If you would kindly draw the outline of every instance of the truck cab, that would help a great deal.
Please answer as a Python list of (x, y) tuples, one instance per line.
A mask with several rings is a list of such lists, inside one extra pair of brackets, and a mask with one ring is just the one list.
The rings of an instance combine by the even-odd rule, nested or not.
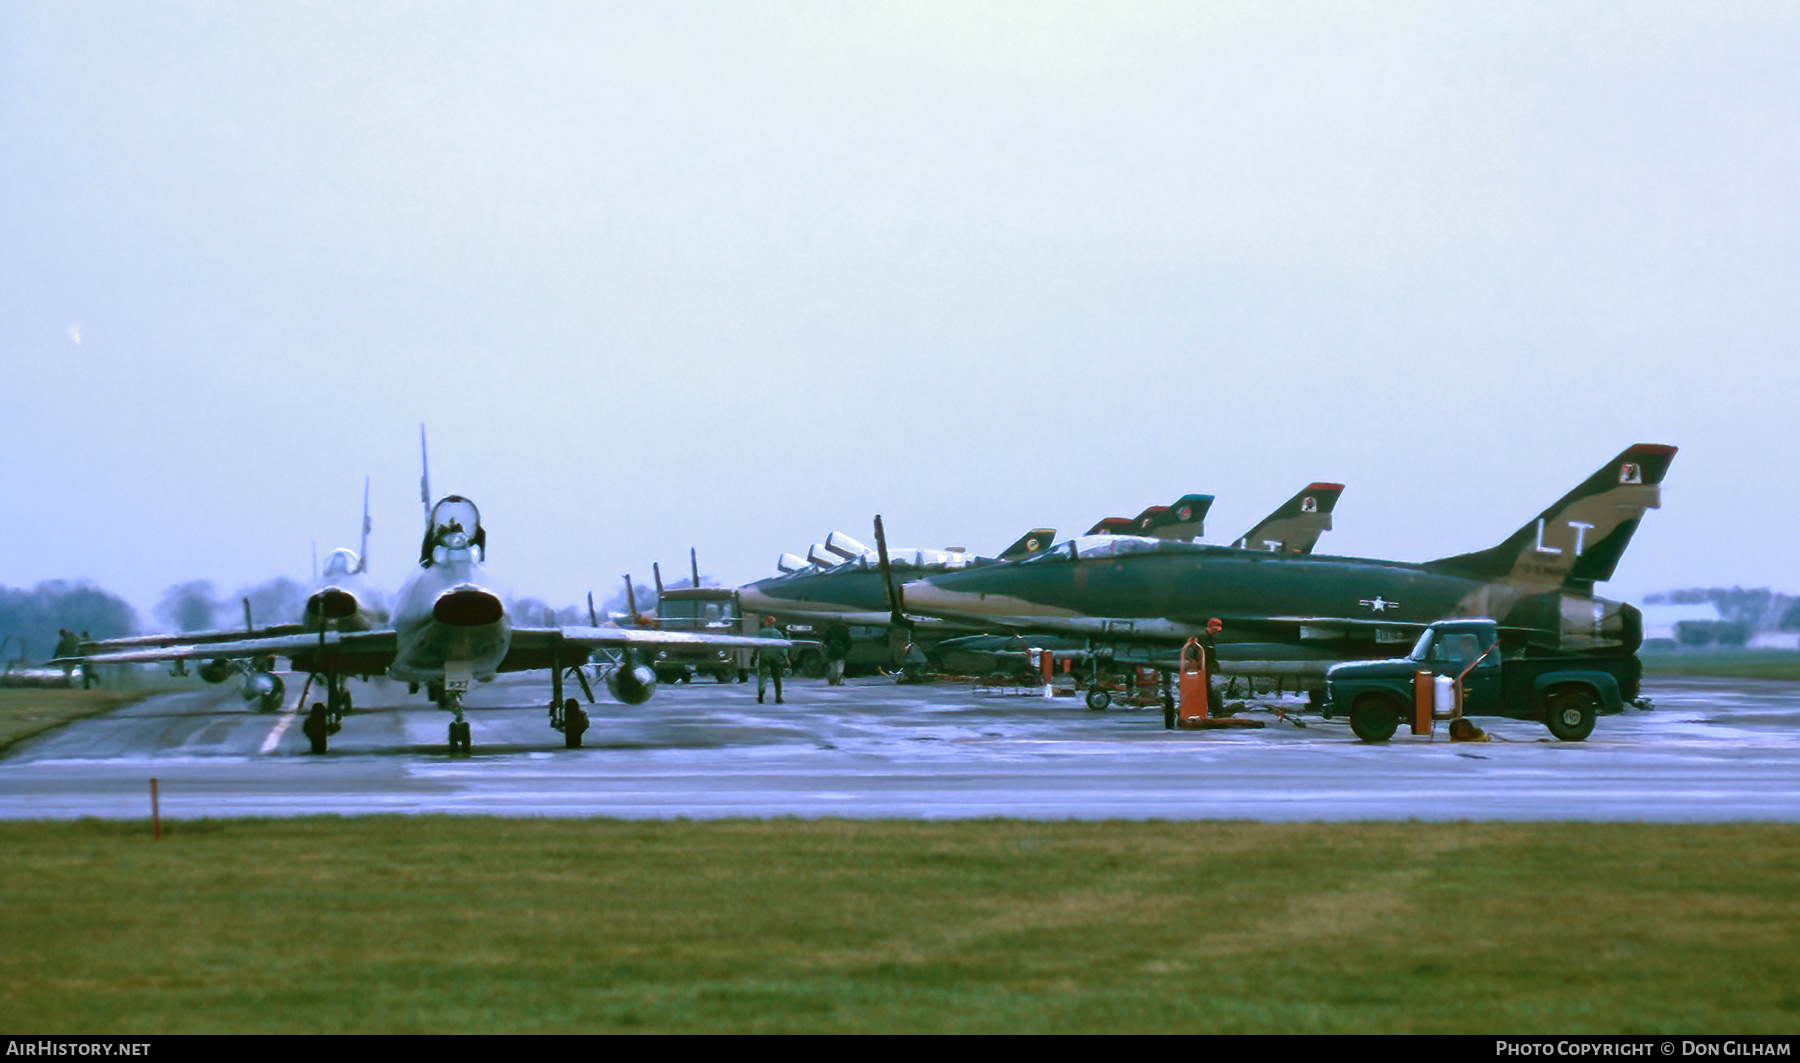
[[(1642, 663), (1634, 656), (1541, 656), (1524, 643), (1508, 646), (1504, 632), (1492, 619), (1468, 619), (1435, 622), (1424, 631), (1406, 658), (1336, 664), (1327, 673), (1326, 717), (1348, 716), (1354, 733), (1364, 741), (1380, 742), (1391, 737), (1401, 721), (1419, 719), (1423, 683), (1439, 686), (1448, 681), (1454, 693), (1455, 715), (1502, 717), (1542, 721), (1559, 741), (1581, 741), (1591, 733), (1597, 714), (1619, 711), (1625, 702), (1637, 696)], [(1415, 733), (1430, 733), (1415, 726)]]
[[(757, 624), (741, 619), (737, 592), (729, 587), (682, 587), (664, 590), (659, 597), (657, 608), (658, 623), (661, 630), (692, 632), (704, 634), (757, 634)], [(661, 682), (690, 681), (698, 675), (710, 675), (721, 683), (741, 681), (747, 676), (751, 650), (697, 646), (693, 647), (670, 647), (657, 652), (653, 665)]]

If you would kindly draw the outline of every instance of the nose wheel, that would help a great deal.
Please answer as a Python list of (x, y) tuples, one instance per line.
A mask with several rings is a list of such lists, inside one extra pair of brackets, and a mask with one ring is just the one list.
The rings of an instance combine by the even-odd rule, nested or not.
[(312, 705), (302, 728), (304, 733), (310, 741), (312, 754), (323, 754), (327, 751), (328, 737), (331, 729), (328, 720), (328, 713), (325, 704), (316, 702)]
[(454, 718), (448, 728), (448, 738), (449, 754), (453, 756), (468, 756), (471, 750), (470, 729), (468, 722), (463, 717), (464, 711), (461, 704), (462, 690), (453, 688), (433, 686), (437, 696), (439, 708), (454, 713)]

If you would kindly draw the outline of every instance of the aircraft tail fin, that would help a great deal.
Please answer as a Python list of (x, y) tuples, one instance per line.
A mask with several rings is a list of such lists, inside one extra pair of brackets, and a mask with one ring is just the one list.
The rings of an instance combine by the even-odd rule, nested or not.
[(1167, 539), (1191, 540), (1203, 534), (1203, 520), (1214, 500), (1214, 495), (1190, 494), (1183, 496), (1170, 505), (1150, 506), (1133, 518), (1113, 517), (1103, 518), (1084, 534), (1089, 535), (1107, 534), (1136, 535)]
[(367, 544), (372, 525), (369, 512), (369, 478), (365, 476), (365, 491), (361, 531), (361, 536), (356, 573), (363, 573), (367, 571)]
[(1332, 483), (1313, 483), (1299, 491), (1234, 543), (1235, 547), (1285, 553), (1310, 554), (1321, 534), (1332, 527), (1332, 512), (1345, 485)]
[(1051, 528), (1035, 528), (1024, 535), (996, 556), (998, 560), (1007, 561), (1018, 560), (1041, 553), (1053, 543), (1056, 532)]
[(1657, 444), (1637, 444), (1626, 449), (1582, 483), (1498, 545), (1482, 551), (1440, 559), (1426, 564), (1428, 569), (1545, 588), (1565, 587), (1590, 591), (1593, 583), (1610, 579), (1645, 511), (1660, 507), (1660, 486), (1677, 447)]
[(1138, 517), (1136, 533), (1161, 539), (1178, 540), (1192, 540), (1204, 534), (1204, 518), (1214, 500), (1214, 496), (1199, 494), (1186, 494), (1167, 507), (1154, 507)]

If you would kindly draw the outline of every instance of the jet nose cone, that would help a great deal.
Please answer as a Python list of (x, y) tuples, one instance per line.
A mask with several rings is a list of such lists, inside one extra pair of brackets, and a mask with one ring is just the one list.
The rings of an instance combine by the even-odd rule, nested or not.
[(484, 626), (498, 622), (504, 614), (504, 609), (498, 597), (489, 591), (469, 585), (454, 587), (438, 597), (433, 606), (433, 617), (441, 623), (459, 627)]
[(351, 592), (335, 587), (327, 587), (309, 597), (306, 607), (308, 617), (338, 620), (354, 615), (358, 609), (358, 600)]
[(738, 596), (743, 614), (747, 616), (756, 613), (766, 613), (782, 605), (788, 604), (763, 592), (754, 585), (748, 585), (738, 589)]

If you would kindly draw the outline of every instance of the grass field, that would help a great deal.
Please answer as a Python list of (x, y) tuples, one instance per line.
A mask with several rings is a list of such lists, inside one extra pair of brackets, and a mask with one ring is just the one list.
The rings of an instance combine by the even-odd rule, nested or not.
[(1646, 675), (1678, 675), (1787, 680), (1800, 680), (1800, 651), (1778, 650), (1738, 650), (1648, 655), (1641, 656)]
[(144, 698), (157, 691), (144, 688), (109, 687), (81, 690), (78, 686), (72, 689), (0, 688), (0, 754), (23, 740), (71, 721), (100, 714)]
[(1784, 825), (1426, 824), (508, 820), (446, 816), (178, 822), (156, 843), (144, 822), (0, 823), (0, 1027), (9, 1032), (1128, 1031), (1786, 1032), (1800, 1031), (1800, 827)]

